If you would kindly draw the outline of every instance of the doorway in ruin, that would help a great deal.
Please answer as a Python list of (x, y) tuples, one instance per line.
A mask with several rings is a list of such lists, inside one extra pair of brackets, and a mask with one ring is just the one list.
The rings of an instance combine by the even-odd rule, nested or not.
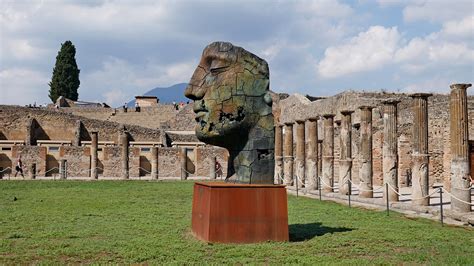
[(195, 174), (195, 149), (193, 148), (187, 148), (186, 151), (186, 171), (190, 174)]
[(59, 158), (59, 147), (57, 146), (49, 146), (47, 150), (48, 152), (46, 158), (46, 169), (45, 176), (58, 176), (59, 174), (59, 162), (57, 158)]
[(151, 174), (151, 159), (152, 161), (151, 154), (151, 148), (147, 147), (143, 147), (141, 148), (140, 148), (139, 167), (139, 176), (146, 176)]

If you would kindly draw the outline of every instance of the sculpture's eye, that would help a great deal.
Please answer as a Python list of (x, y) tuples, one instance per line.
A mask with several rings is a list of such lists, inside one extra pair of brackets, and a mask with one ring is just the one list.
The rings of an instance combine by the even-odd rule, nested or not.
[(210, 71), (212, 74), (216, 74), (226, 71), (227, 67), (227, 66), (223, 67), (219, 67), (211, 68)]
[(228, 63), (227, 65), (226, 62), (222, 60), (213, 60), (210, 65), (210, 72), (213, 74), (217, 74), (226, 71), (228, 67)]

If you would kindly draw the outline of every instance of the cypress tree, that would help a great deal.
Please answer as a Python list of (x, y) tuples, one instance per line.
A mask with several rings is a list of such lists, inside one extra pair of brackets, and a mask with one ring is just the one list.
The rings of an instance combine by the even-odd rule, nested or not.
[(69, 40), (62, 44), (57, 56), (55, 66), (53, 70), (52, 80), (49, 84), (50, 88), (49, 92), (49, 96), (54, 104), (59, 96), (63, 96), (69, 99), (76, 101), (78, 100), (78, 89), (80, 84), (79, 77), (79, 71), (75, 58), (76, 48)]

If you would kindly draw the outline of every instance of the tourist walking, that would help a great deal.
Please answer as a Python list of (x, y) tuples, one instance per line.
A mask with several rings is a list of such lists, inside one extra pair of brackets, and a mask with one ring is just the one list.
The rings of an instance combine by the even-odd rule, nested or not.
[(19, 156), (17, 162), (17, 164), (15, 168), (16, 171), (15, 176), (16, 177), (19, 172), (23, 178), (24, 177), (23, 170), (23, 166), (21, 158), (21, 156)]

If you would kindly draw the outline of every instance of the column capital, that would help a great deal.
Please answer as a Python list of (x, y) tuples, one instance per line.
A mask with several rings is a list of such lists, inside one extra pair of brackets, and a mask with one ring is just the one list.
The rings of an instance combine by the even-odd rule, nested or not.
[(344, 110), (340, 111), (341, 114), (345, 116), (347, 115), (351, 115), (354, 111), (350, 110)]
[(388, 99), (381, 102), (385, 105), (396, 105), (401, 102), (400, 100), (396, 99)]
[(307, 119), (308, 120), (306, 121), (317, 122), (318, 118), (316, 115), (315, 117), (311, 117)]
[(335, 114), (325, 113), (327, 114), (322, 114), (322, 117), (327, 119), (330, 118), (334, 118), (335, 116)]
[(284, 125), (287, 126), (293, 126), (294, 122), (285, 122)]
[(461, 83), (459, 84), (454, 84), (450, 85), (451, 90), (459, 89), (463, 89), (465, 90), (473, 85), (471, 84), (465, 83)]
[(295, 120), (295, 123), (300, 124), (304, 124), (305, 122), (306, 121), (302, 119), (299, 119)]
[(408, 95), (410, 96), (408, 97), (415, 98), (421, 98), (425, 99), (433, 95), (432, 93), (413, 93)]

